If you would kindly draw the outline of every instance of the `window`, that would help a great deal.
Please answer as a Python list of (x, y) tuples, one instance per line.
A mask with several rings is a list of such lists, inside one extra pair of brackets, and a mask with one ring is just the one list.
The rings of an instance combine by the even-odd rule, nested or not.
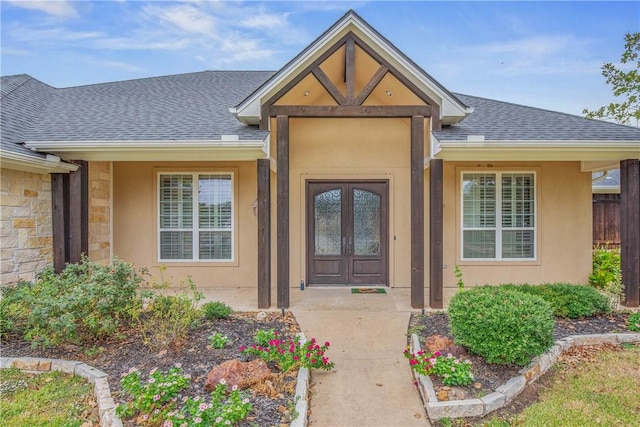
[(231, 173), (200, 174), (190, 173), (167, 174), (161, 173), (159, 177), (159, 261), (177, 260), (188, 261), (204, 260), (211, 261), (231, 261), (233, 257), (233, 178)]
[(462, 173), (462, 258), (466, 260), (490, 260), (535, 259), (535, 250), (536, 220), (535, 173)]

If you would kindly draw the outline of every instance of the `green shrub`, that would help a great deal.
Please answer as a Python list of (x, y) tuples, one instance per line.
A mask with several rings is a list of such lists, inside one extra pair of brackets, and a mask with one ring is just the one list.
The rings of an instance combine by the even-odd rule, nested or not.
[(621, 282), (621, 263), (620, 248), (614, 248), (610, 249), (602, 247), (598, 247), (593, 249), (592, 266), (592, 273), (589, 277), (589, 284), (599, 290), (607, 290), (614, 285), (619, 285)]
[(114, 333), (117, 329), (130, 320), (130, 310), (136, 304), (138, 291), (142, 278), (132, 265), (116, 258), (110, 266), (93, 262), (84, 257), (80, 263), (68, 264), (60, 274), (55, 274), (51, 266), (40, 273), (33, 284), (20, 284), (8, 292), (7, 312), (11, 329), (23, 333), (25, 339), (44, 347), (69, 342), (80, 344)]
[(203, 303), (202, 309), (204, 317), (209, 320), (224, 319), (229, 317), (233, 312), (232, 308), (228, 306), (223, 302), (218, 301)]
[(145, 292), (138, 306), (132, 312), (135, 323), (143, 338), (144, 345), (153, 351), (163, 350), (172, 346), (176, 347), (183, 344), (189, 330), (197, 325), (198, 321), (202, 318), (202, 313), (198, 308), (198, 302), (203, 299), (202, 293), (197, 291), (194, 282), (189, 277), (187, 289), (176, 290), (173, 295), (167, 294), (171, 285), (170, 281), (165, 280), (162, 274), (164, 266), (161, 271), (161, 279), (159, 283), (153, 282), (152, 286), (156, 292)]
[(622, 282), (620, 248), (615, 248), (609, 249), (602, 247), (598, 247), (593, 249), (592, 266), (592, 273), (589, 277), (589, 284), (601, 292), (608, 298), (609, 307), (613, 310), (617, 309), (620, 299), (624, 292), (624, 287)]
[(640, 311), (639, 311), (630, 315), (628, 319), (629, 325), (629, 330), (637, 332), (640, 332)]
[(539, 296), (551, 304), (555, 316), (567, 318), (581, 318), (609, 312), (611, 311), (608, 298), (592, 287), (581, 285), (575, 285), (564, 283), (556, 283), (554, 284), (528, 285), (528, 284), (517, 285), (509, 284), (500, 286), (505, 288)]
[(541, 354), (550, 348), (553, 343), (554, 320), (551, 305), (540, 297), (500, 287), (485, 286), (457, 293), (451, 300), (449, 310), (450, 326), (456, 343), (465, 347), (470, 351), (484, 357), (489, 363), (526, 365), (532, 358)]

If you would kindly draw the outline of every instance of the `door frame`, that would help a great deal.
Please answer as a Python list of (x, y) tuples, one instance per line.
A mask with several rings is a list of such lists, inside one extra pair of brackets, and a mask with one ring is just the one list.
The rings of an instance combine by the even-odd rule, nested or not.
[[(356, 284), (349, 283), (339, 284), (309, 284), (312, 270), (311, 266), (312, 258), (313, 244), (314, 240), (311, 235), (312, 223), (314, 221), (313, 214), (313, 206), (312, 197), (310, 197), (310, 185), (315, 184), (332, 184), (341, 185), (364, 184), (384, 184), (382, 197), (381, 214), (382, 272), (384, 283), (374, 285), (389, 287), (390, 283), (389, 255), (390, 251), (390, 196), (389, 192), (390, 180), (377, 178), (369, 179), (355, 178), (357, 179), (309, 179), (305, 180), (304, 205), (304, 211), (305, 224), (304, 228), (305, 246), (305, 279), (308, 286), (363, 286)], [(348, 282), (349, 275), (348, 273), (346, 282)]]

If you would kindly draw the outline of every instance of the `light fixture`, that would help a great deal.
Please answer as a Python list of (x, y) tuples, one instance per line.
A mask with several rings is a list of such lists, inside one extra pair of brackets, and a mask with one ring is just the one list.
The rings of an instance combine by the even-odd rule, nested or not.
[(387, 96), (392, 97), (393, 95), (393, 93), (388, 89), (386, 89), (385, 92)]
[(311, 92), (311, 91), (307, 89), (304, 93), (304, 96), (307, 97)]

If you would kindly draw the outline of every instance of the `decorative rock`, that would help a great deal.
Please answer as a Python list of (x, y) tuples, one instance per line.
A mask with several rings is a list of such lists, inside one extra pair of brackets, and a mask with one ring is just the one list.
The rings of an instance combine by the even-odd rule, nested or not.
[(482, 389), (482, 384), (479, 382), (475, 382), (473, 385), (474, 389), (477, 389), (478, 390)]
[(454, 345), (453, 341), (449, 338), (441, 335), (433, 335), (426, 338), (425, 343), (425, 351), (430, 352), (440, 351), (443, 349)]
[(438, 401), (448, 401), (449, 399), (447, 390), (439, 390), (436, 394)]
[(267, 315), (266, 312), (262, 311), (261, 311), (256, 314), (256, 318), (258, 321), (262, 321), (262, 320), (266, 319)]
[(209, 373), (205, 385), (205, 389), (210, 392), (214, 390), (223, 378), (228, 386), (236, 385), (241, 389), (245, 389), (256, 383), (261, 382), (271, 375), (271, 372), (264, 361), (258, 359), (248, 362), (243, 362), (235, 359), (223, 363), (214, 367)]
[(440, 351), (443, 355), (447, 355), (450, 354), (458, 358), (462, 357), (466, 357), (468, 356), (468, 352), (467, 351), (464, 347), (457, 345), (453, 344), (442, 349)]

